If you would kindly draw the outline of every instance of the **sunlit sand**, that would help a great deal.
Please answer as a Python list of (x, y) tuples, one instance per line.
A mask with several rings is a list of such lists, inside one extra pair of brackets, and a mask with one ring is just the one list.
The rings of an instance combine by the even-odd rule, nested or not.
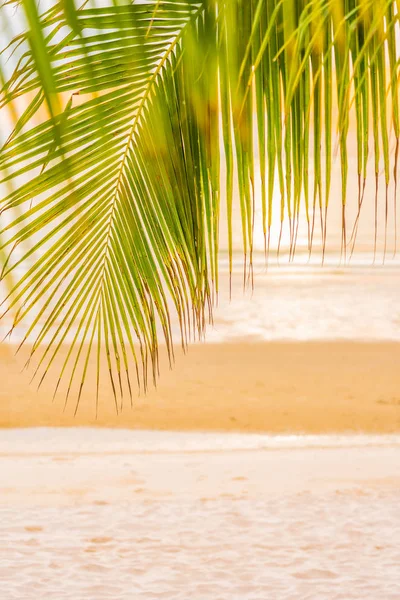
[(262, 598), (296, 599), (347, 598), (396, 600), (400, 595), (400, 584), (398, 576), (400, 523), (397, 497), (400, 484), (400, 439), (399, 435), (288, 436), (154, 432), (101, 429), (47, 429), (5, 430), (0, 437), (1, 509), (0, 589), (8, 592), (2, 597), (35, 600), (42, 598), (122, 599), (177, 598), (258, 600)]

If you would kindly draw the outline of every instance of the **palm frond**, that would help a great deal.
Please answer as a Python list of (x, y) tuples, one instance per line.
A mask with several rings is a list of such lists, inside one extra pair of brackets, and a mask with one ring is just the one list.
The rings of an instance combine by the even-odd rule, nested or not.
[[(290, 226), (289, 257), (293, 260), (302, 211), (307, 222), (309, 252), (319, 221), (324, 256), (333, 156), (333, 138), (337, 127), (342, 181), (342, 253), (353, 252), (366, 184), (368, 156), (373, 145), (377, 216), (379, 175), (383, 166), (385, 191), (385, 230), (389, 217), (389, 184), (394, 180), (394, 224), (396, 228), (397, 173), (400, 135), (398, 99), (398, 5), (392, 0), (149, 0), (127, 4), (110, 3), (101, 7), (86, 3), (76, 8), (72, 1), (54, 3), (42, 14), (34, 0), (21, 0), (27, 27), (5, 44), (0, 58), (2, 81), (0, 110), (13, 109), (15, 123), (0, 152), (1, 183), (13, 187), (0, 201), (2, 225), (3, 278), (21, 272), (3, 304), (6, 311), (15, 311), (13, 329), (31, 315), (26, 340), (34, 335), (32, 355), (40, 354), (36, 371), (41, 380), (52, 365), (62, 344), (68, 339), (70, 348), (60, 375), (68, 394), (76, 378), (82, 391), (90, 353), (104, 345), (115, 398), (131, 391), (132, 367), (143, 389), (147, 387), (147, 364), (151, 365), (154, 380), (158, 370), (158, 328), (162, 331), (172, 362), (173, 352), (170, 312), (172, 305), (179, 318), (183, 348), (194, 331), (202, 336), (218, 288), (219, 216), (222, 196), (227, 205), (229, 263), (232, 271), (234, 189), (237, 184), (244, 256), (244, 281), (252, 280), (255, 208), (259, 180), (265, 249), (268, 253), (273, 218)], [(357, 217), (350, 231), (345, 221), (349, 172), (348, 139), (351, 115), (356, 118), (358, 196), (355, 200)], [(279, 215), (273, 215), (273, 197), (277, 186), (281, 199)], [(395, 139), (394, 158), (389, 147), (391, 129)], [(8, 19), (9, 4), (0, 8)], [(221, 180), (222, 162), (226, 171), (226, 181)]]

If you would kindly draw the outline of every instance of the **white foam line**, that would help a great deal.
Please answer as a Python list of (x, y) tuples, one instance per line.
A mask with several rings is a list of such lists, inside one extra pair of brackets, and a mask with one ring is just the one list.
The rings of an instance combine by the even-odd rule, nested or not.
[(9, 429), (0, 431), (0, 456), (29, 456), (66, 454), (70, 455), (129, 454), (186, 453), (197, 453), (249, 451), (262, 451), (308, 449), (379, 448), (385, 447), (400, 448), (400, 434), (373, 435), (367, 434), (322, 434), (318, 435), (300, 434), (249, 434), (218, 432), (178, 432), (93, 428), (43, 428)]

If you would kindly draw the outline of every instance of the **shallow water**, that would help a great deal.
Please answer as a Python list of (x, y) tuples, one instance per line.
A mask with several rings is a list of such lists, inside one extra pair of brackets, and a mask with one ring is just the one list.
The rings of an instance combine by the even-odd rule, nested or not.
[(141, 432), (82, 429), (0, 431), (0, 596), (6, 600), (69, 599), (193, 599), (197, 600), (332, 599), (398, 599), (400, 595), (398, 568), (400, 561), (400, 436), (286, 436)]
[[(229, 281), (226, 258), (221, 263), (218, 304), (214, 310), (214, 324), (207, 327), (206, 341), (217, 343), (241, 340), (245, 337), (256, 341), (291, 340), (299, 341), (321, 340), (400, 341), (400, 306), (398, 300), (400, 273), (400, 259), (388, 260), (385, 266), (371, 266), (373, 255), (365, 254), (350, 266), (340, 266), (339, 255), (328, 257), (323, 269), (316, 260), (309, 264), (305, 255), (304, 264), (299, 260), (294, 266), (282, 260), (279, 266), (271, 259), (267, 271), (263, 255), (256, 255), (254, 267), (254, 291), (248, 281), (247, 287), (243, 292), (243, 274), (239, 259), (235, 262), (231, 300), (229, 296)], [(10, 340), (14, 343), (19, 343), (27, 333), (30, 324), (30, 320), (15, 327)], [(178, 344), (180, 339), (178, 318), (172, 309), (171, 317), (173, 336)], [(0, 338), (4, 337), (12, 326), (11, 314), (0, 322)], [(65, 341), (71, 340), (76, 332), (72, 327)], [(34, 334), (38, 334), (41, 327), (35, 327)], [(57, 323), (61, 322), (61, 315)]]
[(244, 337), (260, 341), (286, 340), (290, 341), (325, 340), (400, 341), (400, 307), (398, 301), (398, 293), (400, 277), (400, 264), (397, 260), (383, 267), (371, 266), (371, 256), (366, 255), (356, 263), (345, 267), (339, 265), (339, 257), (332, 257), (323, 268), (317, 264), (270, 264), (267, 270), (261, 256), (254, 268), (254, 289), (242, 290), (242, 277), (236, 269), (233, 281), (233, 293), (231, 301), (228, 294), (229, 286), (225, 275), (221, 276), (219, 305), (216, 309), (214, 326), (207, 331), (206, 340), (210, 342), (237, 341)]

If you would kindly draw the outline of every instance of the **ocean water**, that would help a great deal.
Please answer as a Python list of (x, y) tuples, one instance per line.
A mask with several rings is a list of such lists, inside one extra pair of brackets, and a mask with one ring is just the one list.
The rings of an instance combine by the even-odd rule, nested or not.
[(221, 272), (219, 303), (214, 312), (214, 325), (207, 330), (206, 340), (211, 342), (236, 341), (246, 336), (259, 341), (284, 340), (288, 341), (327, 340), (400, 341), (400, 306), (398, 302), (398, 294), (400, 279), (400, 262), (398, 258), (389, 260), (384, 266), (372, 264), (373, 255), (366, 253), (360, 256), (350, 265), (340, 264), (340, 255), (328, 257), (324, 266), (316, 259), (308, 264), (306, 255), (294, 265), (282, 260), (279, 265), (272, 259), (267, 269), (263, 257), (258, 256), (254, 268), (254, 288), (249, 285), (243, 290), (243, 276), (236, 262), (232, 285), (232, 295), (229, 299), (229, 285), (226, 270)]
[[(263, 254), (257, 253), (254, 262), (254, 288), (248, 280), (244, 288), (243, 281), (242, 256), (235, 255), (231, 297), (229, 297), (229, 282), (228, 263), (226, 255), (221, 255), (218, 301), (213, 311), (213, 324), (208, 326), (206, 332), (206, 341), (212, 343), (235, 341), (245, 338), (257, 341), (288, 340), (335, 340), (339, 339), (373, 341), (400, 341), (400, 306), (398, 299), (400, 276), (400, 257), (387, 259), (385, 265), (372, 264), (373, 255), (369, 253), (359, 254), (350, 265), (340, 264), (340, 255), (328, 256), (323, 268), (318, 257), (308, 263), (308, 256), (304, 255), (291, 264), (283, 256), (278, 264), (275, 257), (271, 257), (267, 268)], [(33, 318), (32, 314), (26, 321), (19, 324), (7, 340), (17, 344), (23, 339)], [(173, 337), (178, 344), (181, 335), (176, 313), (171, 308), (171, 318)], [(12, 326), (12, 315), (7, 315), (0, 323), (0, 335), (3, 339)], [(65, 341), (72, 340), (76, 330), (72, 327)], [(63, 315), (59, 316), (51, 332), (61, 323)], [(39, 325), (34, 331), (31, 340), (41, 331)]]
[(0, 597), (6, 600), (103, 600), (159, 599), (230, 600), (355, 600), (400, 599), (400, 436), (284, 436), (121, 431), (82, 429), (1, 430), (0, 436)]

